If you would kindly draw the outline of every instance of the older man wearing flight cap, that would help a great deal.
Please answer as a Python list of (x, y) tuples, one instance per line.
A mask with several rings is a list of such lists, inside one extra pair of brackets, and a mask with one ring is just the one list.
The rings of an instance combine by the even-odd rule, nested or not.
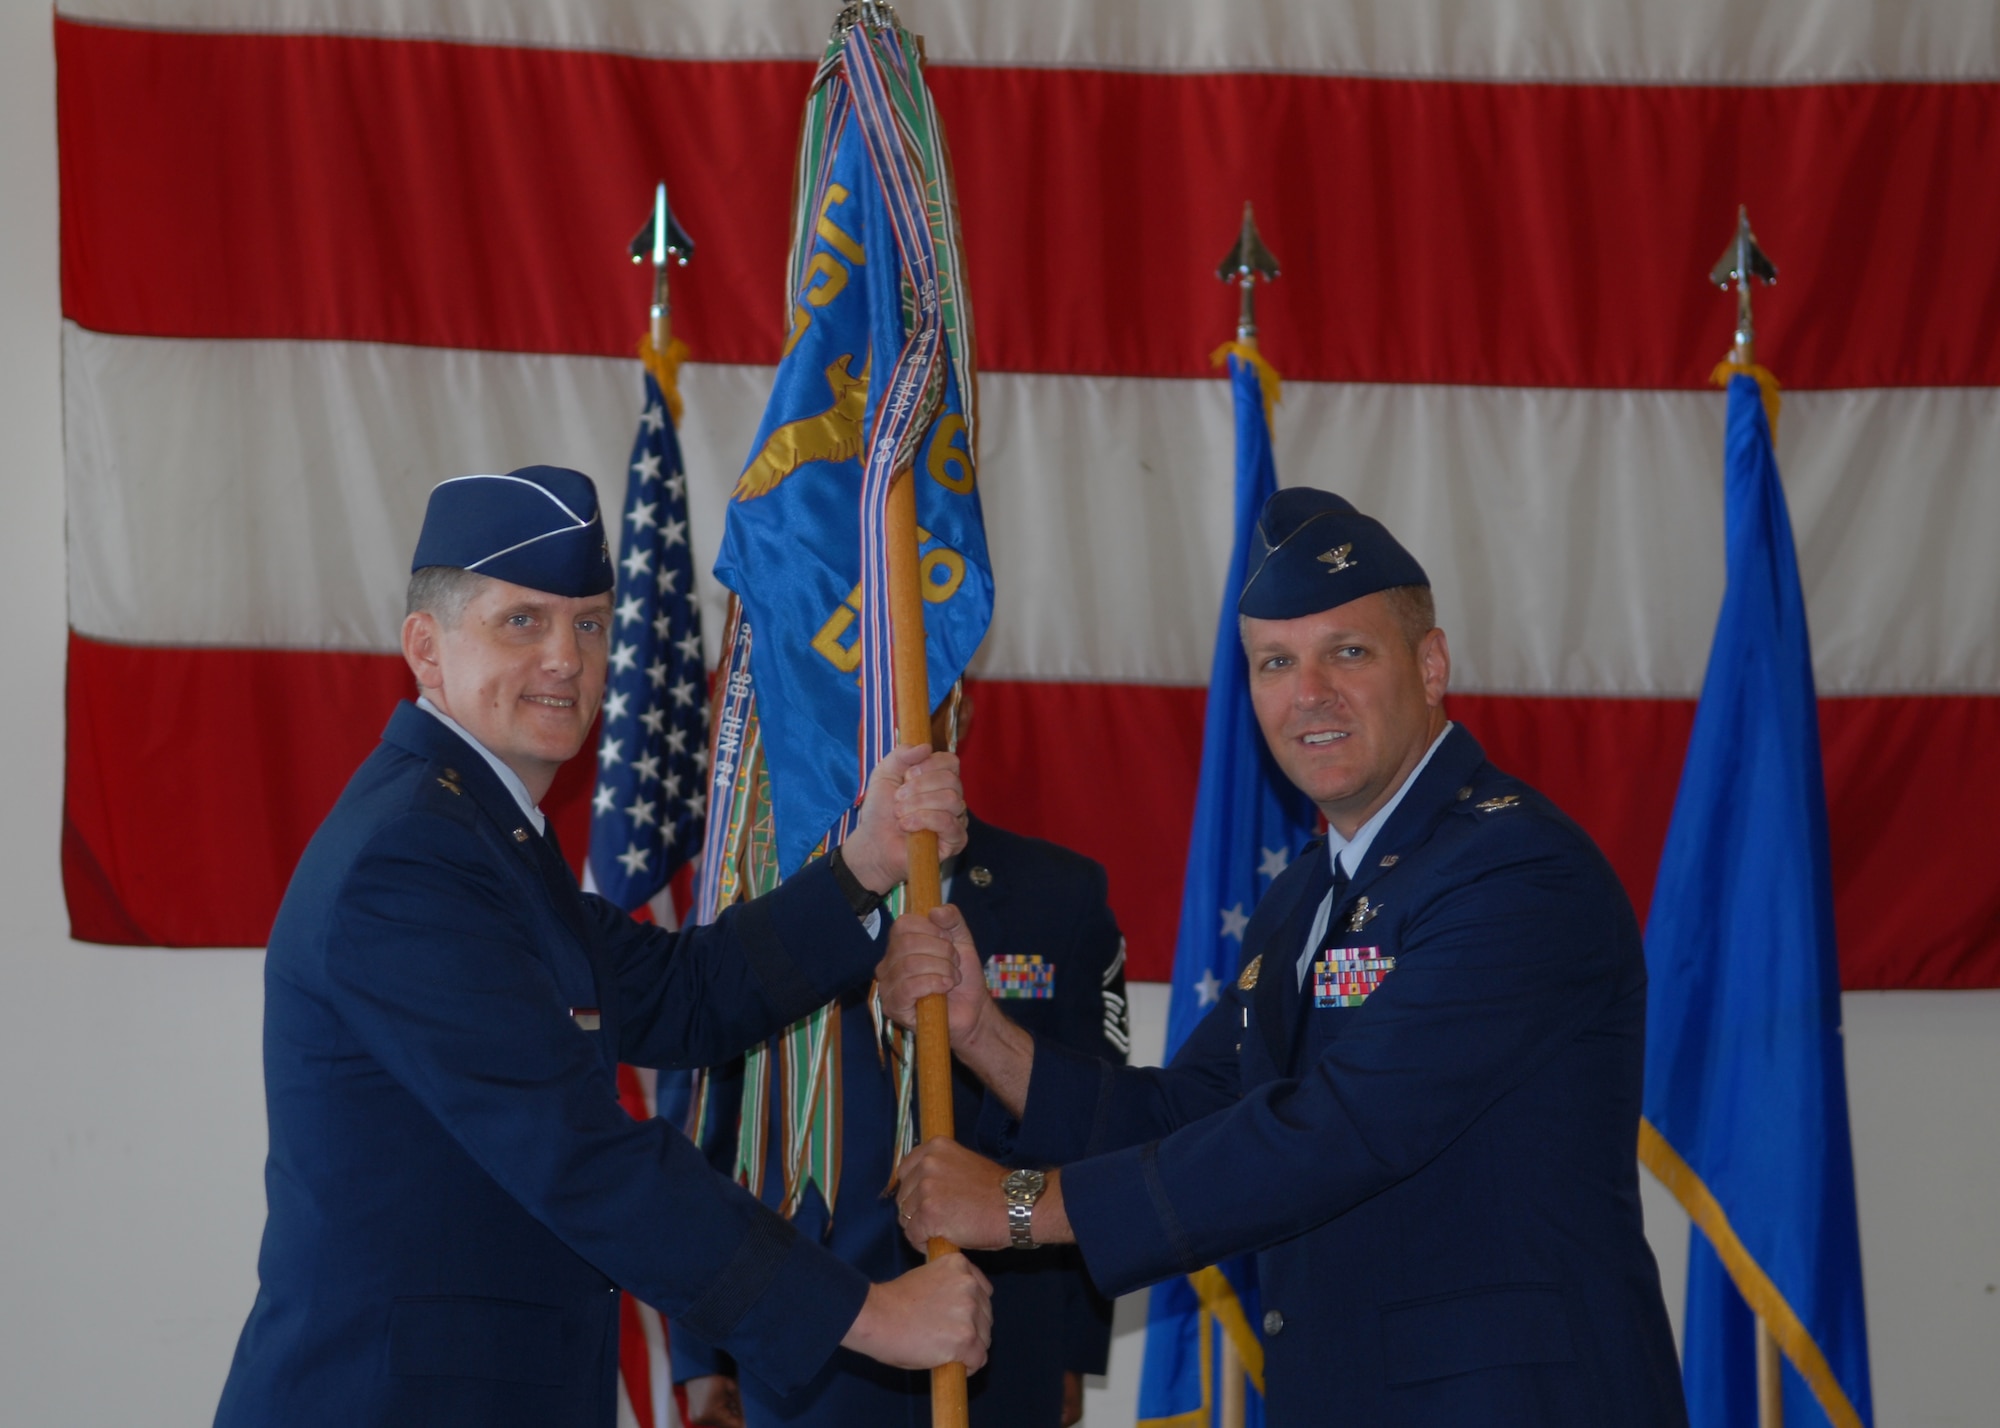
[(1099, 1287), (1118, 1294), (1248, 1251), (1259, 1251), (1266, 1407), (1272, 1425), (1682, 1426), (1686, 1411), (1656, 1268), (1642, 1234), (1636, 1159), (1646, 979), (1635, 917), (1613, 873), (1585, 834), (1531, 788), (1497, 770), (1443, 709), (1451, 661), (1423, 570), (1380, 524), (1327, 492), (1291, 488), (1267, 503), (1239, 610), (1256, 718), (1280, 767), (1322, 810), (1330, 827), (1272, 885), (1243, 934), (1244, 969), (1166, 1069), (1114, 1068), (1020, 1033), (990, 1006), (964, 924), (950, 910), (897, 924), (883, 974), (883, 997), (899, 1020), (927, 992), (948, 992), (954, 1049), (988, 1086), (985, 1142), (1015, 1164), (1062, 1169), (1011, 1174), (950, 1142), (933, 1142), (905, 1162), (899, 1195), (909, 1231), (979, 1248), (1074, 1239)]
[(614, 1421), (620, 1285), (691, 1325), (779, 1384), (810, 1379), (842, 1345), (908, 1368), (982, 1360), (990, 1322), (985, 1279), (959, 1255), (874, 1286), (712, 1171), (676, 1129), (627, 1117), (614, 1091), (618, 1062), (685, 1067), (723, 1060), (867, 978), (879, 951), (860, 920), (904, 874), (906, 832), (932, 829), (948, 853), (964, 843), (962, 794), (951, 755), (899, 750), (871, 778), (857, 831), (838, 852), (709, 927), (668, 934), (579, 891), (538, 805), (560, 765), (581, 749), (605, 686), (613, 578), (594, 486), (576, 471), (534, 467), (446, 482), (433, 492), (414, 563), (402, 647), (423, 697), (401, 706), (301, 858), (272, 932), (266, 967), (265, 1068), (270, 1137), (260, 1283), (217, 1414), (224, 1428), (385, 1425), (609, 1428)]

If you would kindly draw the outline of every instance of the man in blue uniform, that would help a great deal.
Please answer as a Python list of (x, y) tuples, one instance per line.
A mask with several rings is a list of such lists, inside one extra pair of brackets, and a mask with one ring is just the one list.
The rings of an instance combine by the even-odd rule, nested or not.
[[(1102, 866), (1070, 850), (971, 818), (965, 849), (945, 865), (945, 891), (976, 937), (986, 982), (1016, 1024), (1081, 1054), (1123, 1063), (1128, 1041), (1121, 937), (1109, 905)], [(1081, 1416), (1082, 1374), (1104, 1372), (1109, 1348), (1111, 1303), (1089, 1282), (1073, 1246), (1048, 1246), (1029, 1253), (976, 1256), (993, 1285), (993, 1340), (988, 1365), (968, 1382), (971, 1428), (1059, 1428)], [(897, 1099), (894, 1069), (881, 1055), (867, 987), (841, 998), (841, 1183), (834, 1212), (817, 1186), (808, 1187), (792, 1220), (799, 1231), (874, 1278), (898, 1274), (919, 1261), (902, 1234), (893, 1200), (881, 1193), (896, 1163)], [(690, 1419), (705, 1428), (887, 1428), (930, 1422), (929, 1378), (839, 1353), (813, 1381), (790, 1391), (739, 1370), (728, 1356), (678, 1322), (671, 1335), (675, 1375), (687, 1388)], [(705, 1137), (714, 1164), (733, 1165), (742, 1084), (740, 1063), (711, 1077), (710, 1102), (722, 1112)], [(935, 747), (961, 746), (971, 723), (970, 698), (942, 707), (932, 725)], [(978, 1082), (961, 1071), (954, 1109), (961, 1136), (970, 1140), (980, 1107)], [(765, 1176), (767, 1202), (783, 1198), (782, 1175)]]
[(1329, 493), (1291, 488), (1268, 502), (1239, 609), (1258, 724), (1281, 767), (1327, 816), (1328, 839), (1275, 881), (1244, 933), (1245, 969), (1166, 1069), (1111, 1069), (1022, 1034), (993, 1013), (972, 970), (973, 938), (950, 910), (895, 928), (882, 980), (891, 1016), (907, 1018), (918, 995), (949, 992), (954, 1048), (989, 1088), (983, 1135), (1012, 1158), (1061, 1170), (1015, 1175), (943, 1141), (920, 1148), (904, 1166), (900, 1196), (909, 1232), (971, 1246), (1076, 1241), (1097, 1284), (1119, 1293), (1246, 1251), (1258, 1251), (1270, 1423), (1529, 1426), (1684, 1425), (1686, 1412), (1656, 1268), (1642, 1234), (1635, 1162), (1646, 981), (1635, 917), (1611, 870), (1585, 834), (1531, 788), (1495, 769), (1443, 709), (1450, 659), (1422, 568), (1380, 525)]
[(867, 977), (879, 950), (859, 920), (904, 873), (906, 832), (930, 828), (948, 850), (963, 844), (962, 801), (952, 756), (899, 750), (871, 778), (858, 831), (839, 854), (708, 927), (675, 934), (633, 923), (615, 906), (581, 894), (536, 803), (590, 731), (606, 681), (612, 576), (594, 486), (576, 471), (539, 467), (443, 483), (433, 492), (415, 558), (402, 646), (423, 698), (401, 706), (303, 855), (272, 932), (266, 966), (265, 1068), (270, 1141), (260, 1283), (217, 1413), (221, 1428), (385, 1425), (608, 1428), (615, 1420), (618, 1286), (691, 1323), (779, 1384), (810, 1380), (841, 1345), (907, 1368), (982, 1360), (990, 1321), (984, 1277), (959, 1256), (874, 1286), (716, 1174), (674, 1129), (628, 1118), (615, 1097), (617, 1062), (689, 1066), (725, 1057)]

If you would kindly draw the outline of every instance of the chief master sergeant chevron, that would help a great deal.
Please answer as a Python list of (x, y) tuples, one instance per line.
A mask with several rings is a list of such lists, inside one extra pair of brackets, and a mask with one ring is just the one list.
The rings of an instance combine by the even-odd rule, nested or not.
[(948, 991), (954, 1050), (988, 1087), (981, 1142), (1012, 1164), (1062, 1168), (1015, 1177), (949, 1140), (922, 1146), (903, 1166), (899, 1196), (908, 1232), (982, 1249), (1008, 1244), (1011, 1217), (1035, 1243), (1075, 1240), (1097, 1285), (1114, 1294), (1256, 1250), (1264, 1309), (1266, 1409), (1273, 1426), (1397, 1424), (1441, 1428), (1681, 1428), (1687, 1419), (1656, 1267), (1643, 1237), (1636, 1178), (1646, 976), (1634, 914), (1612, 872), (1585, 834), (1531, 788), (1500, 772), (1443, 712), (1450, 657), (1423, 570), (1380, 524), (1328, 493), (1293, 488), (1268, 501), (1239, 609), (1257, 721), (1281, 768), (1326, 814), (1329, 836), (1274, 882), (1244, 933), (1245, 970), (1165, 1070), (1114, 1067), (1019, 1032), (987, 1000), (969, 935), (952, 909), (897, 923), (881, 975), (890, 1014), (906, 1021), (918, 995)]
[(415, 558), (402, 646), (423, 698), (401, 706), (303, 855), (273, 929), (266, 966), (265, 1072), (270, 1141), (260, 1283), (217, 1413), (220, 1427), (607, 1428), (614, 1424), (619, 1285), (703, 1332), (775, 1384), (804, 1383), (843, 1345), (905, 1368), (983, 1362), (991, 1323), (985, 1278), (959, 1255), (874, 1286), (710, 1169), (692, 1144), (664, 1123), (631, 1121), (615, 1097), (617, 1062), (686, 1067), (726, 1059), (867, 978), (878, 951), (855, 913), (905, 876), (905, 833), (927, 827), (950, 853), (966, 841), (956, 760), (918, 747), (891, 754), (870, 779), (857, 831), (837, 854), (707, 927), (668, 934), (579, 891), (536, 803), (590, 730), (605, 686), (613, 578), (594, 486), (573, 470), (537, 467), (446, 482), (433, 491)]

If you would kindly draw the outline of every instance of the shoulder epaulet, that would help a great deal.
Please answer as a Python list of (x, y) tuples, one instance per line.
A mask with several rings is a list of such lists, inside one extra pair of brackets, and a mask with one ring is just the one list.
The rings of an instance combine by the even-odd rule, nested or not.
[(1453, 804), (1453, 811), (1483, 819), (1526, 809), (1531, 806), (1531, 791), (1514, 780), (1504, 777), (1481, 780), (1462, 786), (1456, 793)]
[(477, 822), (477, 803), (463, 785), (461, 772), (455, 767), (434, 761), (422, 770), (411, 803), (413, 810), (437, 813), (469, 825)]

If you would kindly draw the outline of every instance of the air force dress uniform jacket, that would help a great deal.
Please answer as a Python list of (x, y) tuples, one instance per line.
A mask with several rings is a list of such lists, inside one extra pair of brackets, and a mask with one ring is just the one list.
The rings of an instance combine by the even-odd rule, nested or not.
[[(951, 876), (949, 900), (962, 911), (988, 968), (1016, 969), (1022, 995), (1004, 999), (1006, 1014), (1036, 1034), (1093, 1061), (1124, 1061), (1129, 1039), (1123, 980), (1123, 943), (1106, 898), (1105, 871), (1091, 860), (1054, 844), (1002, 830), (974, 817)], [(968, 1382), (972, 1428), (1053, 1428), (1060, 1420), (1063, 1372), (1102, 1373), (1109, 1352), (1111, 1304), (1091, 1285), (1072, 1246), (974, 1256), (993, 1283), (993, 1340), (987, 1365)], [(793, 1222), (800, 1231), (875, 1279), (891, 1278), (921, 1262), (902, 1234), (894, 1200), (882, 1194), (895, 1162), (896, 1102), (894, 1079), (878, 1051), (865, 986), (842, 998), (842, 1179), (832, 1217), (816, 1187), (807, 1190)], [(676, 1321), (671, 1341), (677, 1380), (715, 1373), (737, 1374), (749, 1428), (891, 1428), (930, 1423), (929, 1374), (899, 1371), (842, 1350), (812, 1382), (788, 1392)], [(971, 1140), (981, 1106), (976, 1081), (961, 1071), (955, 1114), (961, 1139)], [(706, 1140), (720, 1169), (733, 1165), (736, 1137), (734, 1116), (722, 1116)], [(731, 1110), (740, 1104), (740, 1064), (711, 1081), (711, 1102)], [(766, 1174), (768, 1197), (776, 1202), (783, 1178), (773, 1170)]]
[(1113, 1069), (1038, 1041), (1025, 1115), (1016, 1129), (988, 1102), (983, 1129), (994, 1148), (1063, 1168), (1064, 1203), (1092, 1277), (1113, 1294), (1196, 1269), (1239, 1251), (1259, 1250), (1267, 1410), (1272, 1424), (1677, 1428), (1685, 1423), (1678, 1369), (1654, 1262), (1642, 1234), (1635, 1159), (1644, 1033), (1645, 973), (1636, 921), (1615, 876), (1585, 834), (1532, 789), (1492, 768), (1469, 733), (1447, 733), (1332, 908), (1330, 951), (1316, 953), (1300, 990), (1293, 970), (1333, 875), (1320, 844), (1273, 883), (1244, 934), (1245, 970), (1165, 1070)]
[(266, 965), (267, 1221), (259, 1264), (261, 1282), (217, 1413), (219, 1427), (608, 1428), (614, 1421), (619, 1285), (708, 1334), (776, 1384), (798, 1384), (821, 1369), (861, 1307), (867, 1282), (715, 1173), (675, 1128), (628, 1118), (614, 1094), (617, 1062), (683, 1067), (723, 1059), (868, 976), (880, 951), (860, 928), (829, 870), (813, 869), (708, 927), (670, 935), (579, 891), (551, 841), (536, 832), (479, 752), (435, 718), (404, 704), (303, 855), (274, 926)]

